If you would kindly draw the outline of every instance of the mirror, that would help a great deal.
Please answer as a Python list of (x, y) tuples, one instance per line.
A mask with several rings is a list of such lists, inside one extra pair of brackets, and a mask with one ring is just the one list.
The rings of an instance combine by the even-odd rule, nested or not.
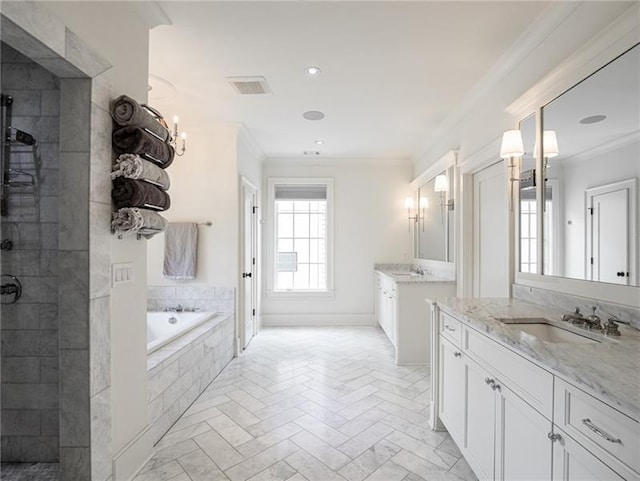
[(522, 136), (524, 151), (520, 164), (519, 201), (519, 213), (520, 243), (519, 247), (520, 259), (520, 272), (529, 273), (538, 273), (538, 266), (537, 261), (538, 257), (537, 228), (538, 220), (537, 211), (536, 166), (535, 146), (536, 136), (536, 119), (534, 113), (520, 122), (519, 128)]
[(418, 213), (420, 217), (415, 229), (416, 235), (416, 258), (447, 262), (453, 262), (453, 255), (454, 249), (453, 244), (454, 238), (452, 233), (454, 205), (451, 193), (452, 191), (451, 172), (443, 171), (427, 182), (418, 189), (419, 209)]
[(640, 47), (637, 45), (543, 107), (542, 166), (545, 179), (544, 188), (537, 191), (544, 194), (544, 256), (542, 270), (544, 274), (585, 280), (639, 286), (639, 231), (638, 180), (640, 174)]

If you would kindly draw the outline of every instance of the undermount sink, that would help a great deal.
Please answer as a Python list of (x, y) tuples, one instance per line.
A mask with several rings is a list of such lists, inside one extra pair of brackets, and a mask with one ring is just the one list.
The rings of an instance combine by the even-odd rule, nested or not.
[(496, 318), (501, 322), (533, 336), (544, 342), (559, 343), (588, 343), (601, 342), (599, 340), (550, 324), (548, 320), (543, 318)]

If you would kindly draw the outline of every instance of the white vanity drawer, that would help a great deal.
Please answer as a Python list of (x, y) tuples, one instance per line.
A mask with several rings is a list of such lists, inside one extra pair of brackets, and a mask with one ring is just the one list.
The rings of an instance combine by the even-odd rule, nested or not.
[(489, 338), (469, 328), (465, 328), (463, 335), (463, 349), (478, 362), (484, 363), (487, 368), (499, 378), (505, 385), (548, 419), (552, 421), (553, 403), (553, 375), (535, 364)]
[(439, 331), (441, 335), (453, 343), (456, 347), (460, 348), (462, 339), (462, 323), (458, 320), (448, 314), (444, 312), (440, 311), (439, 327)]
[(640, 423), (572, 385), (556, 377), (555, 382), (555, 396), (554, 423), (596, 455), (602, 456), (603, 451), (640, 473)]

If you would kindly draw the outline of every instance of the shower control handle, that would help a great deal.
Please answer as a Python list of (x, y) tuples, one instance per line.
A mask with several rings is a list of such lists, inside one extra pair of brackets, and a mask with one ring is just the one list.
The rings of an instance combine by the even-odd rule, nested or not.
[(12, 296), (14, 298), (7, 302), (3, 302), (3, 304), (12, 304), (18, 301), (22, 294), (22, 287), (21, 283), (15, 276), (11, 275), (4, 275), (0, 276), (3, 278), (7, 277), (11, 279), (12, 282), (4, 283), (0, 285), (0, 295), (5, 296), (5, 295)]

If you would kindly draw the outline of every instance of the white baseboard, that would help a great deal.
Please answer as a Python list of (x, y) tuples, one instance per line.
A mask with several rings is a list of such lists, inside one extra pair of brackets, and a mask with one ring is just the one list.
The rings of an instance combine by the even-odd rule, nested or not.
[(350, 313), (346, 314), (262, 314), (262, 325), (266, 327), (287, 326), (372, 326), (376, 325), (375, 319), (373, 314), (355, 314)]
[(113, 462), (113, 481), (130, 481), (150, 459), (154, 453), (153, 448), (153, 440), (151, 436), (151, 425), (147, 425), (141, 432), (114, 457)]

